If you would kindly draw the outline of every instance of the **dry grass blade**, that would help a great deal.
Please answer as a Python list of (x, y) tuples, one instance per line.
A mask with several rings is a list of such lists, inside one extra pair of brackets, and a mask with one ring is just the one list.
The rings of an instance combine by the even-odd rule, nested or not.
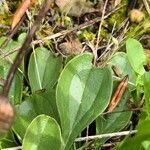
[(147, 12), (149, 15), (150, 17), (150, 7), (147, 1), (148, 0), (143, 0), (143, 2), (147, 11)]
[[(96, 23), (101, 21), (103, 19), (100, 17), (96, 17), (98, 18), (95, 18), (84, 23), (74, 27), (74, 28), (67, 30), (69, 29), (61, 31), (52, 35), (45, 37), (42, 39), (33, 41), (32, 44), (37, 44), (42, 43), (48, 40), (54, 39), (68, 34), (75, 31), (79, 30), (84, 29), (95, 24)], [(104, 17), (105, 20), (107, 18), (111, 16), (109, 15), (111, 15), (115, 12), (123, 7), (124, 5), (121, 6), (116, 8), (106, 15)]]
[(96, 64), (97, 58), (97, 52), (100, 40), (100, 36), (103, 22), (105, 18), (105, 13), (108, 1), (109, 0), (106, 0), (105, 3), (103, 10), (100, 24), (99, 23), (99, 28), (97, 38), (95, 49), (93, 52), (94, 56), (94, 66)]
[(19, 22), (25, 13), (28, 8), (30, 7), (31, 1), (29, 0), (24, 0), (21, 4), (17, 9), (13, 17), (11, 28), (12, 31)]
[(123, 93), (124, 93), (126, 88), (128, 84), (128, 75), (124, 77), (124, 78), (118, 86), (117, 89), (114, 94), (110, 103), (108, 107), (108, 112), (112, 112), (116, 107), (120, 101), (123, 95)]

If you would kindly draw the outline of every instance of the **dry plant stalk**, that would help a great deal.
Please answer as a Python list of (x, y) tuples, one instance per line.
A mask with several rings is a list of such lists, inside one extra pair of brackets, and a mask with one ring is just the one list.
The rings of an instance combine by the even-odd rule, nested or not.
[(113, 111), (116, 107), (120, 101), (127, 87), (128, 83), (128, 76), (129, 75), (125, 76), (118, 86), (117, 89), (114, 94), (112, 98), (108, 107), (108, 111), (107, 112), (109, 113)]

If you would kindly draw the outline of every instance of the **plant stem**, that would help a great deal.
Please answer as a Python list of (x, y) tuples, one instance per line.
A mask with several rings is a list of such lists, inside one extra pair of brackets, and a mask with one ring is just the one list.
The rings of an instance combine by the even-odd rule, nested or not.
[(3, 150), (21, 150), (23, 148), (20, 146), (16, 146), (18, 147), (14, 147), (2, 149)]
[(85, 137), (77, 138), (76, 137), (75, 142), (78, 142), (90, 140), (95, 140), (105, 138), (109, 138), (118, 136), (122, 136), (129, 135), (137, 133), (137, 130), (134, 130), (130, 131), (126, 131), (111, 133), (98, 135)]

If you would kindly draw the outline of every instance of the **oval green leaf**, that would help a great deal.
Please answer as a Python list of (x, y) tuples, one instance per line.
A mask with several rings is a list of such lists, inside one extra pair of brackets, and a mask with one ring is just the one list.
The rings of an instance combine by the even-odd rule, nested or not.
[(141, 43), (134, 39), (130, 38), (126, 41), (126, 45), (127, 55), (130, 63), (135, 72), (141, 75), (143, 75), (145, 71), (143, 66), (146, 62), (146, 57), (144, 53), (144, 50), (141, 44)]
[(95, 120), (97, 116), (105, 110), (109, 102), (112, 90), (112, 76), (111, 72), (109, 68), (104, 68), (102, 69), (93, 67), (92, 62), (92, 55), (89, 53), (84, 53), (84, 54), (77, 56), (70, 61), (63, 70), (58, 82), (56, 94), (56, 100), (58, 109), (60, 116), (62, 130), (62, 134), (65, 144), (65, 149), (69, 149), (73, 142), (75, 138), (79, 135), (82, 130), (94, 120)]
[(129, 88), (130, 90), (134, 90), (135, 88), (135, 86), (132, 86), (137, 84), (136, 83), (137, 76), (133, 69), (132, 68), (127, 57), (126, 53), (121, 52), (117, 52), (109, 61), (108, 63), (111, 67), (113, 66), (117, 67), (121, 74), (120, 77), (121, 78), (125, 77), (127, 74), (129, 77), (129, 82), (134, 84), (132, 85), (130, 84), (129, 83)]
[[(18, 38), (18, 40), (17, 41), (11, 40), (8, 42), (7, 46), (3, 48), (3, 51), (1, 55), (0, 56), (0, 79), (4, 79), (5, 80), (9, 70), (16, 55), (17, 51), (17, 49), (19, 49), (22, 44), (23, 41), (25, 37), (25, 35), (23, 32)], [(22, 94), (23, 84), (22, 79), (23, 81), (23, 67), (21, 66), (18, 70), (15, 76), (10, 89), (9, 96), (13, 104), (17, 104), (21, 103)], [(6, 39), (6, 37), (1, 37), (0, 40), (0, 46)], [(0, 87), (0, 92), (2, 89), (2, 87)]]
[(56, 83), (60, 73), (60, 71), (62, 67), (62, 58), (60, 57), (56, 57), (49, 51), (46, 48), (43, 47), (35, 49), (31, 55), (28, 70), (28, 76), (32, 92), (42, 89), (52, 89), (55, 83)]
[(149, 92), (150, 88), (150, 72), (145, 72), (144, 77), (144, 91), (145, 99), (146, 111), (149, 117), (150, 117), (150, 90)]
[(22, 138), (23, 138), (25, 133), (28, 126), (35, 117), (41, 114), (49, 115), (50, 116), (54, 118), (59, 122), (59, 116), (57, 110), (55, 96), (55, 91), (51, 92), (47, 92), (39, 91), (30, 96), (30, 97), (25, 99), (25, 101), (16, 107), (16, 117), (15, 121), (13, 125), (13, 127), (16, 133)]
[(31, 123), (27, 129), (25, 136), (23, 140), (22, 149), (25, 150), (47, 150), (45, 149), (54, 150), (61, 150), (62, 148), (62, 141), (60, 128), (57, 122), (52, 118), (48, 116), (44, 115), (39, 115), (41, 116), (37, 116)]

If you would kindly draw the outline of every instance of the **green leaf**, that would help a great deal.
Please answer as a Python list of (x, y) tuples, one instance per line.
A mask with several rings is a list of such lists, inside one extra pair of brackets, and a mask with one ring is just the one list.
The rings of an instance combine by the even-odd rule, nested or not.
[(22, 97), (23, 83), (23, 74), (20, 72), (18, 70), (15, 76), (12, 84), (11, 87), (9, 94), (9, 96), (12, 102), (13, 99), (13, 103), (14, 105), (19, 104), (22, 102)]
[[(17, 51), (14, 52), (9, 54), (7, 57), (3, 57), (8, 53), (18, 49), (21, 45), (24, 39), (25, 35), (26, 34), (22, 34), (18, 37), (18, 41), (16, 41), (10, 40), (6, 47), (3, 48), (3, 52), (0, 56), (0, 78), (5, 79), (6, 79), (6, 77), (11, 66), (14, 59), (16, 55), (16, 53)], [(23, 67), (20, 67), (20, 70), (18, 70), (15, 76), (10, 89), (9, 96), (13, 104), (15, 104), (15, 105), (20, 103), (22, 98), (23, 78)], [(0, 46), (6, 39), (6, 37), (1, 37), (0, 40)], [(0, 92), (2, 89), (3, 88), (0, 88)]]
[[(14, 60), (15, 57), (18, 51), (17, 50), (22, 46), (24, 39), (25, 41), (26, 33), (21, 33), (23, 34), (20, 34), (17, 40), (13, 40), (11, 39), (3, 49), (2, 52), (2, 57), (4, 53), (5, 54), (6, 54), (10, 52), (11, 52), (8, 56), (7, 58), (6, 56), (6, 59), (7, 61), (9, 57), (9, 60)], [(5, 37), (1, 37), (0, 40), (0, 47), (3, 43), (7, 38)]]
[(14, 123), (13, 126), (14, 129), (21, 138), (23, 138), (24, 135), (28, 126), (35, 117), (41, 114), (45, 114), (50, 116), (54, 118), (59, 122), (59, 117), (56, 106), (55, 94), (55, 90), (54, 92), (49, 92), (38, 91), (40, 92), (33, 93), (29, 98), (25, 99), (25, 101), (23, 103), (16, 107), (16, 118)]
[[(99, 116), (96, 120), (96, 124), (97, 134), (105, 134), (109, 133), (118, 132), (122, 129), (129, 123), (131, 116), (132, 113), (130, 112), (123, 112), (123, 111), (128, 109), (127, 103), (128, 99), (129, 101), (130, 95), (128, 91), (126, 91), (123, 96), (121, 100), (120, 101), (119, 105), (114, 109), (114, 113), (115, 112), (117, 113), (106, 114), (108, 115)], [(102, 139), (97, 142), (101, 144), (102, 144), (107, 140), (109, 139), (107, 137), (106, 139)]]
[(25, 39), (27, 34), (25, 33), (21, 33), (18, 38), (17, 42), (21, 44), (23, 43)]
[(142, 141), (142, 145), (144, 149), (145, 150), (149, 150), (150, 148), (150, 139), (148, 140), (147, 140), (143, 142)]
[(65, 144), (65, 149), (69, 149), (73, 142), (75, 138), (79, 135), (82, 130), (94, 120), (98, 117), (97, 116), (105, 110), (109, 102), (112, 90), (112, 76), (111, 72), (109, 68), (104, 68), (102, 69), (93, 67), (92, 62), (92, 55), (89, 53), (84, 53), (84, 54), (77, 56), (70, 61), (65, 67), (60, 76), (57, 87), (56, 96), (56, 100), (58, 109), (60, 116), (62, 130), (62, 134)]
[(35, 90), (46, 89), (52, 89), (55, 83), (56, 83), (60, 73), (60, 71), (62, 67), (62, 58), (60, 57), (56, 57), (49, 51), (45, 48), (36, 48), (31, 55), (28, 70), (28, 75), (32, 92), (37, 91)]
[(117, 150), (126, 150), (130, 148), (132, 150), (143, 150), (143, 143), (145, 148), (145, 141), (148, 142), (146, 141), (150, 142), (150, 131), (149, 129), (150, 121), (148, 118), (147, 120), (141, 121), (138, 126), (137, 130), (138, 130), (137, 134), (133, 137), (128, 138), (121, 144), (117, 147)]
[(39, 115), (41, 116), (38, 116), (32, 121), (27, 130), (25, 136), (23, 140), (22, 149), (25, 150), (43, 150), (47, 149), (52, 150), (61, 150), (62, 148), (62, 141), (60, 128), (57, 122), (52, 118), (48, 116), (44, 115)]
[(6, 148), (15, 147), (17, 146), (17, 143), (15, 141), (14, 135), (12, 131), (10, 130), (7, 134), (7, 136), (6, 134), (4, 138), (0, 139), (0, 148), (2, 149)]
[[(132, 68), (127, 57), (127, 54), (122, 52), (117, 52), (110, 60), (108, 63), (110, 66), (114, 66), (118, 68), (120, 72), (121, 73), (120, 78), (122, 78), (127, 75), (129, 76), (129, 82), (134, 84), (134, 85), (136, 84), (136, 80), (137, 78), (136, 74)], [(129, 88), (130, 90), (134, 90), (135, 88), (135, 86), (134, 86), (130, 84), (129, 83)]]
[(127, 55), (130, 63), (135, 72), (141, 75), (143, 75), (145, 71), (143, 66), (146, 62), (146, 57), (144, 53), (143, 47), (142, 46), (137, 40), (130, 38), (126, 41), (126, 45)]
[(150, 72), (145, 72), (144, 77), (144, 92), (145, 98), (146, 110), (150, 118)]
[[(23, 76), (21, 72), (17, 71), (15, 77), (14, 75), (14, 79), (11, 86), (9, 93), (9, 97), (12, 103), (15, 104), (15, 105), (20, 103), (21, 101), (22, 96), (23, 82)], [(10, 69), (10, 64), (5, 61), (5, 65), (2, 61), (1, 59), (0, 61), (0, 65), (1, 63), (0, 68), (0, 78), (2, 79), (6, 79), (8, 73), (9, 67)], [(2, 91), (2, 87), (1, 86), (0, 91)], [(1, 64), (2, 63), (4, 64)], [(4, 66), (1, 66), (2, 65)]]

